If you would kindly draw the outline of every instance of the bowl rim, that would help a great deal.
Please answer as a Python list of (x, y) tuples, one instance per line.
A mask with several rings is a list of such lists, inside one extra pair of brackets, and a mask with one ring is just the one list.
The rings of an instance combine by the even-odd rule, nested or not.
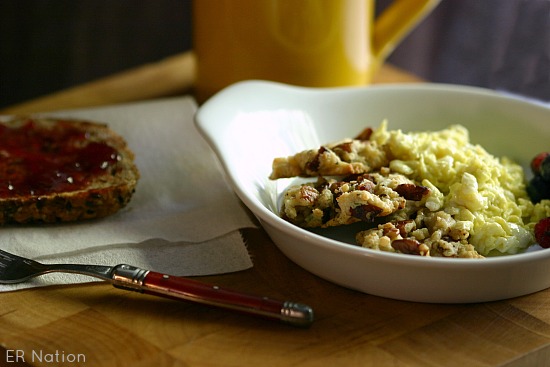
[(506, 100), (513, 103), (517, 103), (545, 111), (550, 110), (550, 103), (519, 95), (491, 89), (485, 87), (469, 85), (433, 82), (406, 82), (390, 83), (372, 84), (357, 86), (315, 87), (292, 85), (274, 81), (255, 79), (250, 79), (236, 82), (219, 91), (203, 103), (199, 108), (197, 113), (212, 108), (213, 105), (218, 105), (220, 100), (227, 99), (236, 94), (240, 94), (249, 89), (269, 89), (275, 91), (287, 93), (290, 92), (305, 95), (315, 96), (316, 94), (347, 93), (368, 93), (379, 90), (382, 91), (404, 91), (409, 92), (416, 91), (430, 91), (456, 93), (461, 93), (470, 95), (474, 94)]
[(337, 251), (356, 256), (366, 256), (387, 262), (434, 267), (459, 268), (498, 266), (506, 266), (550, 258), (550, 251), (540, 250), (515, 254), (491, 257), (486, 257), (482, 259), (446, 258), (409, 256), (364, 248), (329, 238), (303, 229), (286, 221), (268, 208), (255, 197), (247, 192), (239, 183), (238, 179), (232, 174), (216, 144), (211, 138), (205, 124), (205, 116), (224, 105), (225, 101), (238, 97), (243, 93), (253, 90), (256, 95), (267, 92), (271, 93), (286, 94), (291, 93), (298, 94), (303, 98), (314, 98), (319, 95), (327, 99), (331, 94), (344, 93), (371, 93), (379, 90), (400, 92), (404, 91), (409, 93), (422, 91), (455, 93), (490, 97), (513, 103), (517, 103), (549, 113), (550, 107), (525, 99), (481, 87), (440, 83), (405, 83), (377, 84), (365, 86), (318, 88), (297, 86), (276, 82), (260, 80), (246, 80), (231, 85), (214, 95), (199, 108), (195, 116), (195, 124), (216, 152), (234, 191), (243, 202), (260, 220), (268, 223), (289, 236), (295, 238), (299, 237), (316, 242), (316, 245), (328, 250)]

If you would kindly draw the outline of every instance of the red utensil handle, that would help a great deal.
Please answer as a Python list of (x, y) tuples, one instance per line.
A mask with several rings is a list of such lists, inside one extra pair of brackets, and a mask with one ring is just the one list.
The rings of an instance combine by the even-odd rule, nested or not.
[(185, 300), (259, 316), (266, 318), (279, 320), (283, 322), (298, 326), (309, 326), (313, 320), (313, 310), (309, 306), (295, 302), (274, 300), (267, 297), (257, 296), (223, 288), (187, 278), (174, 276), (146, 270), (126, 265), (119, 265), (113, 269), (113, 283), (115, 287), (128, 289), (165, 297)]

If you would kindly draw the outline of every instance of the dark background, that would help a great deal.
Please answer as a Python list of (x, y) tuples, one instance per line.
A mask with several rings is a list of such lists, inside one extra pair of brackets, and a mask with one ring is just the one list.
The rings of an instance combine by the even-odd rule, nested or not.
[[(1, 0), (0, 5), (0, 108), (121, 71), (191, 49), (191, 0)], [(395, 50), (389, 62), (432, 81), (481, 86), (550, 101), (550, 0), (443, 0), (439, 7)], [(380, 12), (391, 0), (378, 0), (377, 6)]]

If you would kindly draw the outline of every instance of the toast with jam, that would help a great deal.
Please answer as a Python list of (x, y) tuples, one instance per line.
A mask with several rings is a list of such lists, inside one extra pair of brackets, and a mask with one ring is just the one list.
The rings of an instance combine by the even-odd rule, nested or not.
[(126, 206), (133, 196), (140, 174), (134, 162), (134, 154), (128, 147), (124, 139), (105, 124), (89, 121), (49, 118), (20, 117), (0, 122), (0, 225), (15, 223), (50, 223), (75, 221), (105, 217), (114, 213)]

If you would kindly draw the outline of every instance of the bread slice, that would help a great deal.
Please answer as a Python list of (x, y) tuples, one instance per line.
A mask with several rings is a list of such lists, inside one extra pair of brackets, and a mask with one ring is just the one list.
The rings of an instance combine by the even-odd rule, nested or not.
[(18, 117), (0, 123), (0, 225), (15, 223), (49, 223), (74, 221), (105, 217), (118, 211), (128, 204), (135, 190), (139, 177), (139, 171), (134, 162), (134, 154), (128, 147), (124, 139), (109, 128), (106, 124), (79, 120), (26, 117)]

